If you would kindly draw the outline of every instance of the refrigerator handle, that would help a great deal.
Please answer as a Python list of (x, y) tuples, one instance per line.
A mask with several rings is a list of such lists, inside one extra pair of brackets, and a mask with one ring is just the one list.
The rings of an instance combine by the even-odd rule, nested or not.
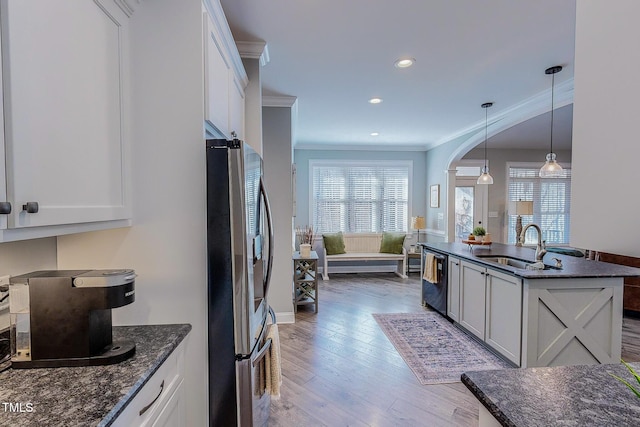
[(270, 203), (269, 202), (268, 197), (262, 176), (260, 179), (260, 191), (262, 195), (265, 205), (266, 218), (268, 230), (268, 256), (266, 276), (264, 282), (264, 297), (267, 298), (271, 277), (272, 272), (273, 256), (273, 227)]
[(270, 338), (269, 338), (258, 352), (256, 355), (255, 359), (252, 360), (252, 366), (254, 367), (265, 357), (267, 350), (271, 347), (272, 343), (272, 339)]

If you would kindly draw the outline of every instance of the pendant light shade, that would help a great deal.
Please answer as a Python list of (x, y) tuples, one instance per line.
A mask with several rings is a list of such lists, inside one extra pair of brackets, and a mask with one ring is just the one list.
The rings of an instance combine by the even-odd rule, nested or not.
[(493, 105), (492, 101), (481, 105), (481, 107), (485, 109), (485, 132), (484, 155), (484, 166), (482, 169), (482, 173), (477, 180), (477, 184), (482, 184), (486, 185), (493, 184), (493, 178), (489, 173), (489, 169), (487, 163), (487, 134), (488, 120), (487, 122), (488, 113), (487, 109)]
[(539, 171), (539, 178), (556, 178), (562, 176), (563, 170), (556, 160), (556, 155), (553, 151), (553, 126), (554, 104), (554, 84), (555, 74), (562, 70), (562, 66), (554, 66), (545, 70), (545, 74), (552, 74), (551, 107), (551, 123), (550, 146), (550, 151), (546, 156), (546, 161)]

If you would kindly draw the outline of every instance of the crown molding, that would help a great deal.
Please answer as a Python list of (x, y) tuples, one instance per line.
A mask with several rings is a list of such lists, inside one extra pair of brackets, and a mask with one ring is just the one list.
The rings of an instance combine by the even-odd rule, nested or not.
[[(502, 130), (547, 112), (551, 110), (550, 99), (551, 101), (551, 87), (519, 103), (505, 109), (492, 116), (488, 124), (493, 124), (505, 120), (505, 126)], [(574, 83), (573, 77), (555, 86), (554, 103), (554, 110), (573, 103)], [(485, 121), (481, 120), (452, 134), (446, 136), (435, 143), (433, 147), (446, 143), (465, 135), (484, 129), (485, 125)]]
[[(495, 135), (509, 128), (545, 113), (551, 111), (551, 88), (544, 91), (506, 109), (501, 111), (493, 116), (487, 127), (487, 133), (488, 137)], [(483, 141), (485, 137), (484, 131), (485, 125), (483, 120), (443, 139), (429, 149), (433, 148), (438, 145), (446, 143), (463, 136), (473, 134), (458, 146), (451, 155), (448, 160), (448, 164), (458, 160), (471, 149)], [(554, 110), (573, 103), (574, 91), (574, 79), (572, 78), (554, 86)]]
[(270, 60), (269, 52), (267, 43), (263, 41), (255, 41), (251, 42), (241, 41), (237, 41), (236, 44), (241, 58), (258, 59), (260, 60), (260, 65), (265, 66)]
[(380, 144), (334, 144), (312, 143), (296, 143), (294, 148), (297, 150), (301, 150), (344, 151), (384, 151), (419, 152), (427, 151), (423, 145), (412, 145)]
[(279, 96), (270, 95), (262, 97), (262, 107), (281, 107), (290, 108), (294, 106), (297, 101), (297, 97), (293, 96)]
[(131, 17), (135, 11), (136, 7), (141, 3), (141, 0), (113, 0), (114, 3), (124, 12), (127, 17)]
[[(221, 39), (220, 41), (223, 47), (230, 55), (230, 59), (232, 67), (237, 76), (246, 84), (248, 80), (238, 49), (234, 40), (223, 10), (219, 0), (204, 0), (204, 4), (213, 24), (217, 29)], [(132, 0), (119, 0), (122, 1), (134, 1)]]

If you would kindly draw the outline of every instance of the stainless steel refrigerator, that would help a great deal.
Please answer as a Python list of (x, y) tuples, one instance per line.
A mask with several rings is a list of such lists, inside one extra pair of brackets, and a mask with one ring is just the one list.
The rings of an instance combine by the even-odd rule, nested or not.
[(207, 178), (208, 345), (209, 425), (214, 426), (266, 426), (269, 417), (270, 395), (266, 392), (265, 357), (272, 341), (265, 339), (267, 318), (270, 312), (275, 324), (275, 316), (269, 306), (267, 300), (272, 264), (273, 242), (271, 214), (262, 176), (262, 159), (250, 146), (239, 140), (213, 140), (206, 140)]

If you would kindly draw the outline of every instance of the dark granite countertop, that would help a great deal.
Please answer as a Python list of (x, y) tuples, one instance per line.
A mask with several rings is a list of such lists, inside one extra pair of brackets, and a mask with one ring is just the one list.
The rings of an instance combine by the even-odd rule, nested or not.
[[(25, 369), (8, 369), (0, 374), (0, 425), (23, 426), (107, 426), (111, 424), (160, 366), (191, 330), (191, 324), (176, 324), (172, 325), (150, 325), (113, 327), (113, 339), (132, 339), (136, 344), (136, 353), (132, 358), (117, 364), (104, 366)], [(21, 404), (22, 412), (11, 412), (8, 403)]]
[(640, 268), (629, 267), (605, 262), (589, 260), (556, 253), (547, 253), (543, 259), (546, 265), (554, 266), (555, 262), (551, 258), (562, 259), (563, 269), (527, 270), (483, 260), (481, 256), (508, 256), (534, 262), (535, 258), (535, 248), (523, 247), (494, 243), (488, 246), (475, 245), (471, 251), (468, 244), (461, 243), (419, 243), (419, 245), (432, 250), (465, 259), (527, 279), (568, 278), (622, 277), (629, 277), (640, 276)]
[[(640, 400), (624, 385), (609, 375), (609, 372), (621, 377), (633, 384), (638, 385), (629, 371), (621, 364), (615, 365), (588, 365), (467, 372), (462, 375), (461, 380), (467, 387), (502, 425), (523, 427), (530, 426), (638, 426), (640, 422)], [(636, 372), (640, 372), (640, 363), (630, 363)]]

